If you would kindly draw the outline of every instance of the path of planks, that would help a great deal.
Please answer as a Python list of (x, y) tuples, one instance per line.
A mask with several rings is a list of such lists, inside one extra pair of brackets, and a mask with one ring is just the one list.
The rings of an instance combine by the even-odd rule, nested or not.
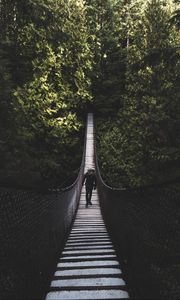
[[(86, 208), (85, 189), (83, 186), (81, 194), (80, 202), (76, 218), (59, 262), (51, 284), (50, 290), (46, 297), (46, 300), (86, 300), (91, 299), (95, 300), (100, 299), (125, 299), (129, 298), (125, 282), (122, 277), (122, 273), (118, 262), (116, 256), (113, 246), (101, 215), (97, 191), (93, 191), (92, 201), (93, 205)], [(89, 168), (94, 168), (94, 151), (93, 116), (92, 114), (88, 114), (86, 151), (85, 166), (85, 171)]]

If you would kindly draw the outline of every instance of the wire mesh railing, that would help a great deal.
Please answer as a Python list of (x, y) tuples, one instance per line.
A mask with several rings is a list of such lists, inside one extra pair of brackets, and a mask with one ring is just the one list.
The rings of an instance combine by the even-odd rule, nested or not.
[(98, 163), (97, 154), (95, 154), (96, 167), (101, 206), (104, 218), (116, 248), (118, 257), (126, 275), (126, 280), (129, 285), (130, 294), (133, 299), (159, 299), (167, 299), (176, 300), (180, 299), (180, 266), (179, 262), (180, 244), (180, 185), (177, 181), (173, 183), (144, 187), (133, 189), (126, 189), (120, 190), (107, 186), (102, 179)]
[(62, 250), (73, 221), (78, 205), (81, 190), (84, 171), (86, 137), (85, 140), (82, 161), (77, 178), (72, 185), (62, 189), (53, 189), (44, 191), (34, 191), (11, 188), (0, 187), (0, 263), (1, 267), (0, 276), (0, 299), (6, 299), (10, 300), (15, 299), (44, 299), (59, 256)]

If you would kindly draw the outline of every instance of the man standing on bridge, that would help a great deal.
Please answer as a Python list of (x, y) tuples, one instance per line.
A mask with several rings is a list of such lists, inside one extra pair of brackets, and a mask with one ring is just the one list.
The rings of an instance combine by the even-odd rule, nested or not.
[(86, 207), (88, 207), (88, 204), (92, 205), (91, 199), (92, 195), (92, 193), (93, 187), (95, 191), (97, 185), (97, 181), (95, 173), (95, 170), (93, 169), (88, 169), (88, 170), (85, 174), (84, 176), (82, 185), (83, 185), (85, 181), (86, 193)]

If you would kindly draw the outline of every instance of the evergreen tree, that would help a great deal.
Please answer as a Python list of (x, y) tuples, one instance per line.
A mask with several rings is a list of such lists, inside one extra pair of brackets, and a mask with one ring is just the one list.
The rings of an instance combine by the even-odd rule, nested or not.
[(40, 0), (0, 0), (0, 82), (1, 86), (0, 95), (0, 132), (0, 149), (2, 160), (3, 171), (19, 170), (20, 174), (24, 168), (29, 172), (34, 171), (48, 177), (67, 175), (69, 170), (76, 167), (73, 152), (79, 153), (78, 148), (82, 125), (79, 117), (86, 108), (94, 100), (96, 112), (103, 118), (98, 123), (100, 154), (106, 176), (118, 185), (120, 175), (122, 184), (135, 186), (167, 178), (166, 170), (172, 170), (171, 175), (176, 177), (177, 171), (173, 166), (179, 163), (179, 136), (178, 131), (180, 111), (178, 81), (179, 77), (178, 48), (179, 41), (178, 24), (178, 1), (152, 0), (148, 1), (136, 0), (88, 0), (84, 1), (78, 0)]
[[(87, 11), (89, 22), (89, 30), (94, 38), (93, 43), (91, 43), (91, 49), (94, 54), (94, 63), (92, 75), (91, 77), (92, 81), (92, 91), (95, 101), (95, 108), (97, 113), (108, 115), (109, 113), (114, 114), (116, 104), (119, 108), (119, 101), (116, 100), (119, 96), (119, 87), (118, 89), (119, 82), (122, 82), (121, 86), (123, 90), (123, 73), (122, 69), (124, 68), (123, 55), (119, 50), (119, 42), (117, 36), (117, 27), (115, 13), (115, 1), (105, 0), (107, 1), (94, 1), (86, 1), (87, 7)], [(118, 80), (121, 78), (122, 76), (122, 80)]]
[[(17, 168), (21, 174), (23, 170), (40, 172), (43, 176), (52, 177), (52, 174), (66, 177), (71, 170), (80, 164), (80, 160), (74, 159), (72, 153), (77, 151), (80, 155), (78, 144), (79, 137), (79, 131), (82, 126), (80, 121), (77, 117), (77, 112), (85, 106), (87, 102), (91, 101), (90, 84), (89, 73), (91, 69), (91, 65), (92, 57), (88, 42), (89, 35), (87, 30), (86, 19), (86, 14), (83, 1), (69, 0), (70, 1), (59, 0), (55, 1), (45, 0), (39, 1), (33, 0), (23, 1), (14, 2), (13, 13), (13, 17), (14, 23), (12, 27), (15, 34), (12, 34), (13, 43), (12, 54), (15, 58), (15, 69), (13, 65), (15, 77), (13, 77), (13, 70), (9, 70), (10, 78), (12, 78), (12, 89), (10, 86), (9, 97), (11, 104), (11, 117), (15, 123), (15, 133), (10, 144), (11, 151), (10, 155), (13, 159), (11, 169)], [(4, 4), (3, 8), (5, 12), (6, 5)], [(9, 67), (6, 63), (6, 71)], [(9, 35), (9, 29), (7, 31)]]
[(177, 131), (179, 115), (179, 93), (177, 84), (179, 75), (178, 68), (178, 54), (177, 50), (178, 34), (169, 24), (170, 13), (169, 6), (164, 6), (161, 1), (153, 0), (148, 2), (143, 15), (136, 18), (134, 31), (127, 48), (126, 81), (125, 92), (122, 101), (122, 108), (120, 109), (115, 122), (109, 122), (106, 127), (102, 126), (102, 137), (100, 140), (100, 153), (101, 159), (105, 162), (103, 168), (105, 174), (109, 174), (108, 180), (113, 177), (113, 180), (117, 186), (120, 177), (122, 183), (126, 185), (140, 185), (163, 180), (171, 176), (171, 178), (178, 176), (177, 169), (173, 166), (178, 166), (179, 156), (179, 135)]

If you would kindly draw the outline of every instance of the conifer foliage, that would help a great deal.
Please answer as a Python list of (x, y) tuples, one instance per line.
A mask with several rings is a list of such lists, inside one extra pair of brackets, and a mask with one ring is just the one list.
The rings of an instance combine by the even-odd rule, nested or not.
[[(116, 64), (120, 71), (121, 77), (116, 77), (119, 84), (115, 90), (111, 89), (108, 98), (109, 103), (104, 108), (106, 122), (100, 120), (96, 127), (99, 128), (99, 141), (98, 145), (101, 168), (104, 174), (104, 177), (110, 185), (121, 186), (138, 186), (165, 181), (177, 179), (180, 175), (178, 170), (180, 161), (179, 135), (180, 115), (179, 89), (178, 85), (179, 77), (179, 33), (176, 27), (172, 24), (171, 19), (174, 12), (177, 8), (171, 1), (167, 2), (157, 0), (145, 1), (118, 1), (114, 7), (114, 13), (116, 17), (116, 21), (115, 32), (118, 36), (117, 42), (119, 57), (123, 55), (124, 68), (122, 68), (122, 61), (117, 59)], [(116, 99), (113, 104), (115, 115), (108, 116), (108, 108), (112, 99), (117, 95), (117, 90), (119, 96), (114, 98)], [(123, 88), (121, 78), (125, 78)], [(111, 63), (112, 66), (111, 71), (115, 67)]]
[[(3, 98), (0, 103), (2, 114), (7, 113), (6, 120), (11, 119), (10, 132), (14, 123), (13, 135), (10, 135), (9, 141), (2, 136), (2, 146), (1, 151), (5, 153), (0, 157), (7, 156), (6, 165), (13, 169), (15, 165), (19, 170), (38, 171), (45, 177), (61, 175), (65, 178), (72, 169), (80, 165), (80, 161), (74, 153), (82, 154), (79, 150), (79, 132), (82, 125), (77, 116), (77, 111), (83, 107), (87, 102), (91, 101), (90, 82), (88, 75), (91, 69), (92, 55), (89, 48), (85, 11), (83, 1), (69, 0), (58, 0), (54, 1), (48, 0), (37, 1), (33, 0), (9, 1), (1, 1), (1, 60), (3, 64), (1, 68), (1, 78)], [(2, 131), (8, 129), (3, 120)], [(4, 155), (8, 148), (9, 155)], [(10, 156), (13, 160), (10, 166)]]
[(87, 105), (93, 101), (96, 114), (98, 118), (96, 131), (97, 135), (97, 149), (104, 178), (112, 185), (121, 186), (138, 186), (179, 176), (178, 167), (180, 161), (179, 134), (180, 117), (179, 84), (179, 1), (167, 0), (64, 0), (0, 0), (0, 153), (3, 176), (18, 171), (22, 175), (24, 171), (49, 178), (65, 178), (80, 165), (82, 138), (82, 121), (80, 117), (87, 111)]

